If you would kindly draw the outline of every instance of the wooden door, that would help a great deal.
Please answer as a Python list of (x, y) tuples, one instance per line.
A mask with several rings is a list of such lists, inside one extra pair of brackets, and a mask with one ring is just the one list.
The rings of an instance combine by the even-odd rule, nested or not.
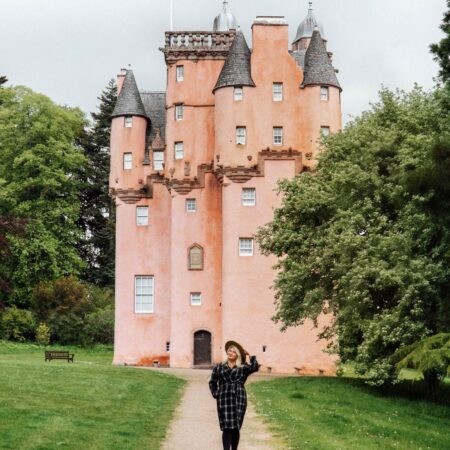
[(204, 330), (199, 330), (194, 335), (194, 366), (211, 366), (211, 333)]

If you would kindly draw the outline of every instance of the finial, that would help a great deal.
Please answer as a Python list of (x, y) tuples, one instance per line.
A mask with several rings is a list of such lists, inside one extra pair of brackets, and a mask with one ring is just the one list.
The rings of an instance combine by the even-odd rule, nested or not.
[(223, 8), (224, 12), (227, 12), (228, 8), (228, 2), (229, 4), (228, 0), (223, 0)]
[(309, 10), (312, 10), (313, 3), (311, 0), (309, 3)]

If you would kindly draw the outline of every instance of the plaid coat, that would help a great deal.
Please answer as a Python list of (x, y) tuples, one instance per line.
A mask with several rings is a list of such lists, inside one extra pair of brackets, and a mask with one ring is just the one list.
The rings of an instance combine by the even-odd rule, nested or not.
[(247, 405), (247, 397), (244, 385), (246, 380), (249, 375), (259, 370), (259, 365), (255, 356), (251, 356), (250, 361), (250, 365), (246, 363), (239, 367), (229, 368), (228, 363), (223, 363), (216, 365), (213, 369), (209, 383), (209, 387), (212, 395), (217, 401), (217, 408), (220, 426), (220, 430), (229, 429), (240, 429), (242, 425)]

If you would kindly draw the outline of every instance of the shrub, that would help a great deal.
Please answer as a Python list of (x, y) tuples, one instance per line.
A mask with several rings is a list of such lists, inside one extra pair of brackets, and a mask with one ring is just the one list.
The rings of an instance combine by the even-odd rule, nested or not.
[(2, 314), (0, 331), (1, 329), (2, 338), (7, 340), (20, 341), (30, 340), (34, 338), (36, 326), (34, 317), (31, 311), (17, 308), (14, 306), (10, 308), (6, 308), (4, 313)]
[(45, 346), (49, 344), (50, 342), (50, 328), (44, 323), (40, 323), (36, 330), (36, 342), (41, 345)]
[(84, 344), (91, 345), (95, 343), (108, 344), (112, 344), (114, 337), (114, 308), (108, 306), (107, 308), (96, 311), (87, 315), (85, 319), (85, 324), (83, 332), (83, 338)]

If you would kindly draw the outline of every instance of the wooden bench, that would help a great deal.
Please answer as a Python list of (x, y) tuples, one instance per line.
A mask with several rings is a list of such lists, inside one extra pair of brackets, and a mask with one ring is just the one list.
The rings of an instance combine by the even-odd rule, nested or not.
[(67, 351), (45, 351), (45, 361), (50, 361), (54, 359), (59, 360), (57, 359), (67, 360), (67, 362), (72, 362), (73, 364), (74, 354), (71, 354)]

